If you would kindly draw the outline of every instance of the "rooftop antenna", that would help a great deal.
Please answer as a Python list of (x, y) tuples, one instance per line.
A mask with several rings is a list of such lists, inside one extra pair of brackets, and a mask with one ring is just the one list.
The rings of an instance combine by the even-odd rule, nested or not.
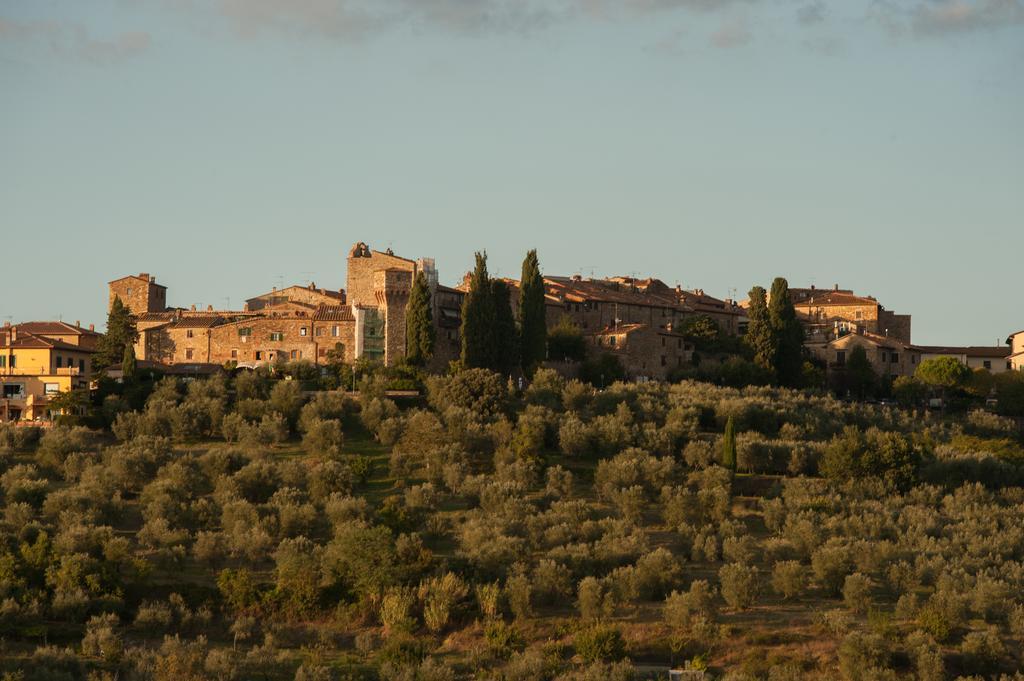
[(304, 283), (308, 286), (311, 282), (312, 284), (314, 272), (310, 271), (305, 271), (301, 273), (304, 277)]
[(231, 308), (230, 297), (226, 295), (224, 299), (226, 304), (225, 310), (230, 310)]
[(279, 290), (283, 288), (283, 285), (284, 279), (283, 275), (279, 274), (276, 278), (277, 283), (277, 287)]

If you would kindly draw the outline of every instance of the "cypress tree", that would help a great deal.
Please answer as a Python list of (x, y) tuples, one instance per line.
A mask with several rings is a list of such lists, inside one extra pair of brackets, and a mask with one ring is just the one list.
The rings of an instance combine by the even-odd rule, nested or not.
[(547, 353), (546, 341), (547, 335), (544, 282), (540, 270), (536, 249), (528, 251), (522, 265), (519, 306), (518, 310), (520, 334), (522, 368), (529, 376), (546, 359)]
[(756, 285), (748, 292), (750, 304), (748, 311), (749, 322), (745, 340), (753, 352), (753, 360), (758, 366), (774, 371), (775, 363), (775, 341), (770, 324), (767, 306), (765, 288)]
[(733, 417), (729, 416), (726, 424), (722, 442), (721, 461), (722, 466), (730, 471), (735, 472), (737, 455), (735, 434)]
[(500, 279), (495, 279), (490, 282), (495, 314), (492, 335), (493, 359), (490, 368), (504, 375), (509, 376), (516, 373), (520, 366), (520, 348), (518, 334), (515, 321), (511, 307), (511, 291), (506, 282)]
[(795, 387), (800, 385), (802, 376), (804, 332), (790, 297), (787, 279), (778, 277), (773, 281), (768, 309), (769, 324), (773, 335), (775, 348), (774, 367), (778, 381), (781, 385)]
[(108, 313), (106, 332), (100, 339), (97, 345), (97, 352), (93, 359), (93, 368), (98, 372), (123, 361), (126, 347), (134, 344), (138, 338), (138, 333), (129, 310), (117, 296), (115, 298)]
[(488, 273), (486, 253), (477, 252), (475, 256), (476, 264), (470, 279), (469, 289), (463, 301), (462, 314), (462, 332), (461, 336), (462, 346), (461, 358), (464, 368), (488, 368), (494, 365), (493, 329), (495, 321), (495, 310), (492, 287)]
[(135, 379), (137, 369), (137, 363), (133, 344), (130, 344), (125, 346), (122, 362), (122, 373), (124, 382), (129, 382)]
[(407, 359), (410, 364), (422, 366), (432, 357), (435, 343), (435, 332), (432, 316), (430, 289), (423, 271), (417, 273), (411, 290), (406, 312), (406, 333)]

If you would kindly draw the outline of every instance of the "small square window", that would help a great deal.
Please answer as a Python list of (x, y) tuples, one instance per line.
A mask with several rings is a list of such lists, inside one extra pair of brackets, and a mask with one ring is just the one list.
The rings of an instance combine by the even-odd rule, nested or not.
[(189, 348), (187, 349), (186, 350), (185, 355), (186, 359), (193, 359), (193, 353), (194, 353), (193, 349)]

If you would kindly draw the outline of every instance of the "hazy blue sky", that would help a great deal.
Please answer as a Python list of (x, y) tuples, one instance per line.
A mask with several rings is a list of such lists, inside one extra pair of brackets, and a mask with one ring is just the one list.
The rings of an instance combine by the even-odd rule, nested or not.
[(517, 276), (523, 252), (535, 246), (549, 274), (650, 275), (724, 297), (784, 274), (794, 286), (839, 284), (879, 298), (889, 309), (912, 314), (915, 343), (991, 344), (1024, 326), (1024, 0), (365, 0), (0, 0), (0, 261), (4, 282), (0, 319), (55, 318), (104, 323), (107, 280), (147, 270), (168, 286), (170, 304), (234, 305), (283, 281), (344, 287), (345, 253), (358, 240), (411, 257), (434, 256), (444, 283), (458, 281), (477, 249), (487, 249), (493, 273)]

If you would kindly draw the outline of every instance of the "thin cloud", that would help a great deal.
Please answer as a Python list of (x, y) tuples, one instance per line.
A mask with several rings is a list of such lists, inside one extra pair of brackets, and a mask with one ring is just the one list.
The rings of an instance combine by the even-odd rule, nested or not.
[(744, 46), (752, 41), (753, 36), (748, 27), (746, 19), (741, 18), (735, 18), (725, 23), (711, 35), (711, 43), (718, 48), (729, 49)]
[(108, 39), (95, 38), (84, 25), (72, 22), (56, 21), (39, 21), (23, 22), (0, 18), (0, 42), (16, 42), (43, 48), (53, 55), (63, 59), (78, 60), (96, 64), (118, 62), (141, 54), (148, 50), (151, 44), (151, 35), (146, 32), (125, 32)]
[(930, 37), (988, 30), (995, 30), (1024, 25), (1024, 0), (920, 0), (914, 3), (903, 3), (890, 0), (876, 0), (870, 13), (882, 26), (895, 35), (911, 34)]
[(797, 20), (801, 25), (808, 26), (822, 23), (825, 18), (825, 8), (824, 3), (819, 0), (800, 7), (797, 11)]

